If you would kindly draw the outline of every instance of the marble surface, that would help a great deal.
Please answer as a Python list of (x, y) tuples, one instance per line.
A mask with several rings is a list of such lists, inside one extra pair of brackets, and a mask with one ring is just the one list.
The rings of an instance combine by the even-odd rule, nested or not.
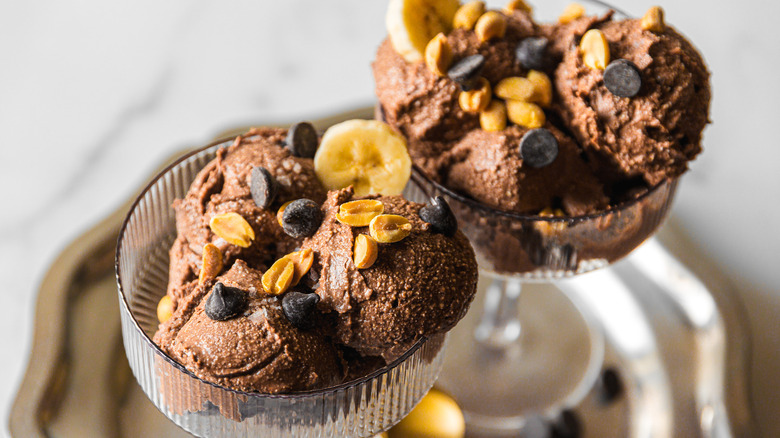
[[(118, 2), (42, 0), (0, 3), (0, 185), (4, 189), (0, 221), (0, 340), (4, 358), (0, 363), (0, 433), (7, 433), (7, 414), (27, 363), (37, 287), (52, 260), (65, 245), (126, 200), (164, 159), (179, 149), (204, 143), (222, 130), (239, 125), (295, 121), (371, 104), (374, 100), (370, 61), (384, 34), (384, 1), (348, 0), (325, 2), (312, 0), (217, 2), (189, 0)], [(749, 312), (755, 350), (752, 369), (755, 417), (766, 436), (780, 436), (780, 334), (776, 316), (780, 310), (780, 271), (777, 267), (780, 236), (775, 226), (780, 220), (780, 174), (775, 169), (780, 153), (773, 133), (780, 109), (770, 98), (780, 96), (780, 83), (776, 77), (780, 36), (775, 30), (780, 3), (717, 0), (709, 2), (664, 2), (668, 20), (690, 37), (703, 52), (713, 73), (713, 123), (705, 133), (706, 152), (691, 166), (673, 210), (696, 244), (720, 264), (737, 286)], [(631, 14), (642, 14), (654, 1), (625, 0), (618, 5)]]

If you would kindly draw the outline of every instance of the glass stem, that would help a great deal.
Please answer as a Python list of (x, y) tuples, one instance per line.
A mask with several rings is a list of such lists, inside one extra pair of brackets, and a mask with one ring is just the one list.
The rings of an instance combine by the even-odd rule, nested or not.
[(482, 318), (474, 333), (475, 339), (486, 346), (498, 349), (503, 349), (516, 342), (521, 334), (521, 327), (518, 315), (518, 302), (523, 284), (517, 280), (496, 278), (487, 288)]

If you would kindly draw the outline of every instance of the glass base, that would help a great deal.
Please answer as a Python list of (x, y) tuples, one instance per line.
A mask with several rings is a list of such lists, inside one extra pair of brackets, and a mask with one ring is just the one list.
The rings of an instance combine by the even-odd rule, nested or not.
[[(552, 416), (582, 400), (596, 381), (603, 362), (605, 341), (603, 334), (595, 320), (582, 305), (578, 305), (551, 283), (522, 283), (522, 295), (518, 280), (494, 279), (482, 273), (478, 294), (468, 314), (451, 333), (449, 348), (445, 355), (445, 363), (436, 386), (454, 397), (464, 411), (468, 430), (481, 435), (520, 431), (529, 417)], [(489, 329), (491, 325), (495, 329), (491, 337)], [(504, 319), (507, 315), (513, 315), (510, 320)]]

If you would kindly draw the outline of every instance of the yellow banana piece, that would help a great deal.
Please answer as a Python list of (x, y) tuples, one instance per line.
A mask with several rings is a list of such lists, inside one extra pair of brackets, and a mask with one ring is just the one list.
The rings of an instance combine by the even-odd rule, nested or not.
[(396, 195), (401, 194), (410, 176), (411, 170), (411, 160), (408, 153), (405, 139), (385, 123), (373, 120), (349, 120), (330, 127), (324, 134), (314, 159), (315, 172), (322, 183), (328, 190), (340, 189), (352, 185), (356, 196), (363, 196), (371, 194)]
[(447, 33), (451, 30), (454, 17), (461, 4), (458, 0), (390, 0), (386, 14), (386, 24), (389, 37), (396, 52), (409, 62), (415, 63), (423, 60), (426, 47), (429, 41), (439, 33)]

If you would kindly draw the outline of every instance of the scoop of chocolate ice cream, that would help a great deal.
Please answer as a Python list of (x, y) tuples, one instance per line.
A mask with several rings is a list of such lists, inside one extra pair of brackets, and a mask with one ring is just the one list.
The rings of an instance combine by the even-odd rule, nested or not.
[(239, 289), (244, 295), (245, 304), (239, 314), (226, 320), (215, 320), (206, 310), (210, 295), (216, 293), (212, 282), (197, 286), (192, 294), (182, 299), (173, 317), (161, 325), (154, 341), (175, 360), (202, 379), (240, 390), (267, 393), (280, 393), (328, 387), (341, 382), (346, 374), (346, 367), (336, 347), (318, 330), (301, 330), (290, 324), (283, 311), (280, 298), (262, 293), (262, 273), (247, 266), (242, 260), (237, 260), (225, 274), (216, 279), (226, 287)]
[[(492, 207), (514, 212), (535, 214), (548, 207), (559, 207), (571, 215), (591, 213), (607, 207), (608, 203), (601, 184), (581, 156), (581, 150), (568, 136), (548, 122), (544, 127), (553, 133), (559, 144), (559, 155), (551, 165), (540, 169), (524, 163), (519, 153), (521, 139), (528, 129), (513, 124), (496, 133), (481, 129), (478, 114), (464, 111), (457, 102), (461, 89), (453, 79), (436, 75), (423, 63), (409, 63), (397, 53), (387, 40), (380, 47), (373, 65), (377, 94), (385, 119), (408, 138), (410, 154), (414, 162), (427, 176), (448, 187)], [(482, 43), (473, 30), (455, 29), (447, 35), (447, 42), (452, 49), (454, 62), (479, 53), (485, 60), (480, 74), (494, 86), (504, 78), (527, 75), (529, 70), (518, 61), (516, 55), (518, 44), (528, 38), (540, 36), (545, 31), (533, 22), (525, 12), (517, 11), (507, 15), (507, 29), (505, 37)], [(552, 72), (554, 56), (551, 52), (547, 71)]]
[(602, 186), (579, 154), (579, 150), (575, 142), (549, 123), (544, 127), (551, 132), (558, 142), (558, 155), (549, 166), (535, 168), (524, 164), (518, 150), (523, 136), (530, 130), (517, 126), (512, 126), (500, 132), (489, 132), (478, 129), (468, 132), (452, 149), (452, 161), (446, 169), (441, 170), (441, 183), (453, 190), (468, 194), (477, 201), (504, 210), (525, 213), (536, 213), (546, 208), (559, 205), (568, 215), (580, 215), (590, 213), (608, 206), (608, 199), (604, 194)]
[(373, 198), (383, 203), (385, 214), (401, 215), (408, 220), (412, 227), (410, 235), (395, 243), (379, 243), (376, 263), (364, 269), (357, 269), (353, 259), (355, 236), (369, 233), (368, 227), (355, 227), (339, 222), (336, 217), (340, 205), (352, 199), (353, 191), (349, 188), (330, 192), (323, 209), (325, 219), (316, 234), (304, 242), (304, 248), (310, 248), (317, 254), (312, 270), (318, 274), (318, 284), (315, 291), (321, 298), (319, 307), (335, 320), (335, 340), (356, 350), (363, 355), (380, 355), (390, 360), (421, 337), (444, 332), (452, 328), (465, 313), (476, 291), (477, 267), (474, 253), (465, 236), (459, 232), (450, 237), (432, 231), (432, 227), (421, 219), (419, 214), (423, 205), (407, 201), (399, 196), (382, 196)]
[[(613, 11), (600, 16), (587, 16), (562, 24), (535, 24), (523, 10), (505, 14), (507, 29), (505, 35), (482, 42), (474, 30), (456, 28), (446, 35), (446, 44), (452, 52), (451, 66), (476, 53), (484, 57), (484, 64), (477, 74), (489, 82), (493, 91), (503, 78), (528, 75), (530, 67), (548, 74), (553, 83), (552, 105), (544, 108), (547, 123), (543, 126), (557, 138), (561, 151), (556, 161), (541, 170), (528, 165), (515, 151), (527, 129), (511, 124), (497, 132), (483, 129), (477, 113), (462, 110), (458, 95), (467, 90), (449, 75), (440, 76), (424, 62), (407, 62), (387, 40), (380, 45), (373, 67), (381, 116), (408, 138), (410, 154), (415, 164), (431, 179), (491, 207), (514, 212), (535, 214), (548, 207), (559, 208), (571, 216), (598, 212), (629, 199), (668, 178), (677, 177), (687, 169), (687, 163), (701, 151), (701, 132), (707, 123), (710, 94), (706, 65), (691, 44), (671, 27), (651, 31), (642, 29), (641, 20), (612, 21)], [(616, 87), (605, 85), (604, 71), (585, 66), (579, 45), (582, 35), (590, 29), (600, 29), (607, 38), (612, 59), (635, 67), (642, 82), (637, 94), (624, 98), (612, 93)], [(532, 53), (528, 47), (544, 47)]]
[[(278, 223), (276, 216), (278, 208), (287, 201), (306, 197), (321, 203), (325, 198), (325, 192), (315, 174), (312, 159), (293, 156), (284, 145), (286, 130), (271, 128), (259, 128), (237, 138), (231, 146), (218, 151), (216, 159), (209, 163), (198, 175), (184, 198), (175, 202), (177, 238), (170, 252), (169, 294), (175, 302), (188, 292), (187, 283), (198, 277), (200, 271), (203, 246), (208, 243), (214, 243), (223, 253), (225, 268), (231, 267), (233, 261), (240, 257), (255, 268), (265, 268), (279, 256), (291, 252), (302, 241), (286, 235)], [(226, 213), (236, 213), (245, 219), (254, 231), (255, 238), (249, 247), (245, 248), (229, 243), (215, 234), (208, 225), (214, 216)], [(264, 207), (258, 206), (251, 195), (252, 172), (255, 167), (264, 167), (275, 181), (276, 195), (272, 203)]]
[[(561, 38), (569, 44), (555, 73), (555, 84), (560, 100), (561, 113), (567, 124), (607, 181), (639, 177), (652, 186), (667, 178), (679, 176), (687, 169), (687, 163), (701, 151), (701, 133), (707, 123), (710, 98), (709, 74), (702, 58), (693, 45), (667, 24), (662, 32), (643, 30), (640, 20), (595, 20), (591, 17), (578, 20), (561, 33)], [(576, 44), (586, 30), (600, 29), (608, 41), (611, 61), (627, 60), (637, 67), (642, 84), (637, 94), (631, 97), (621, 97), (614, 94), (606, 87), (604, 70), (592, 69), (583, 63), (582, 51)]]

